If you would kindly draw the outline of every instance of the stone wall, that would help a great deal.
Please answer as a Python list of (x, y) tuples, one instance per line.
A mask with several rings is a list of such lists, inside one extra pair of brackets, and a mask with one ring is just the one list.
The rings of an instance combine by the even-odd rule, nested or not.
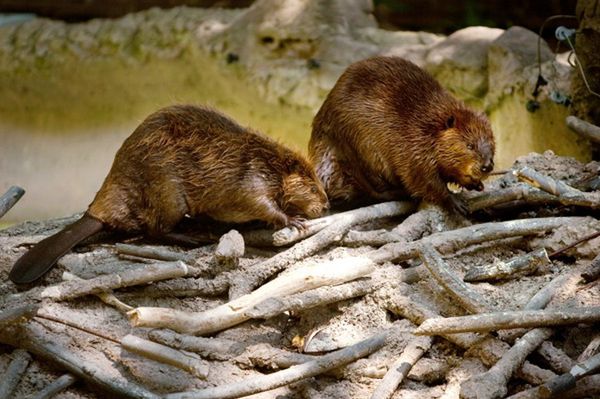
[(113, 20), (100, 19), (74, 25), (39, 18), (0, 27), (0, 171), (0, 188), (18, 183), (28, 190), (25, 198), (4, 219), (14, 221), (63, 215), (84, 209), (101, 183), (123, 138), (149, 113), (162, 106), (176, 102), (206, 103), (218, 108), (240, 121), (281, 139), (286, 143), (305, 150), (310, 133), (310, 120), (339, 75), (352, 62), (376, 54), (401, 55), (426, 68), (462, 100), (489, 112), (498, 142), (498, 167), (509, 166), (514, 158), (527, 152), (551, 149), (560, 155), (572, 155), (584, 160), (589, 157), (589, 148), (563, 126), (568, 109), (547, 99), (551, 91), (568, 95), (571, 70), (563, 56), (556, 59), (543, 42), (541, 47), (543, 75), (552, 82), (538, 96), (539, 109), (532, 113), (524, 108), (537, 79), (537, 35), (516, 26), (506, 31), (474, 26), (445, 37), (422, 32), (396, 32), (379, 29), (373, 17), (371, 0), (341, 0), (321, 1), (297, 0), (258, 0), (249, 9), (231, 10), (180, 8), (144, 11)]

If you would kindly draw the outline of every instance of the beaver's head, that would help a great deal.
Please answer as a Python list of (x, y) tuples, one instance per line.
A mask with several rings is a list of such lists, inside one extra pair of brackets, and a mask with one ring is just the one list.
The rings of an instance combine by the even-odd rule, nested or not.
[(317, 176), (311, 164), (299, 155), (296, 159), (291, 160), (290, 170), (283, 180), (283, 189), (282, 208), (288, 214), (293, 214), (302, 215), (311, 218), (320, 217), (329, 206), (328, 198), (321, 182)]
[(466, 108), (460, 108), (449, 113), (446, 117), (436, 139), (436, 158), (440, 175), (446, 183), (454, 183), (470, 190), (483, 190), (482, 180), (486, 178), (495, 166), (493, 160), (495, 149), (495, 142), (489, 121), (484, 114), (475, 112)]

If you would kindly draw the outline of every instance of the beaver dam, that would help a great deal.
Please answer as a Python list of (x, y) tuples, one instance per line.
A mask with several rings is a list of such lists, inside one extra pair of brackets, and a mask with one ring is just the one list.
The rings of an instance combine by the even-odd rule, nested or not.
[(291, 227), (275, 232), (252, 225), (230, 226), (214, 223), (198, 234), (214, 243), (194, 249), (157, 245), (140, 240), (107, 235), (85, 243), (61, 259), (40, 286), (18, 287), (6, 279), (11, 266), (30, 246), (79, 217), (25, 223), (0, 231), (0, 349), (0, 397), (108, 398), (118, 396), (137, 398), (287, 398), (510, 398), (591, 398), (600, 396), (599, 353), (600, 290), (599, 223), (598, 161), (585, 164), (547, 152), (519, 158), (508, 172), (485, 184), (485, 192), (468, 192), (469, 217), (450, 216), (436, 207), (422, 207), (406, 202), (382, 203), (311, 220), (303, 233)]

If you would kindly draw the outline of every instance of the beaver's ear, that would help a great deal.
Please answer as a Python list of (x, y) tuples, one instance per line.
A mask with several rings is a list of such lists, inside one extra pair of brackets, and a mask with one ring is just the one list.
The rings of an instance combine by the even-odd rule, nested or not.
[(455, 127), (455, 118), (452, 114), (451, 117), (450, 115), (446, 121), (445, 126), (446, 129), (450, 129)]
[(287, 168), (289, 173), (293, 174), (294, 173), (298, 173), (301, 171), (302, 167), (301, 162), (296, 159), (293, 157), (287, 157), (285, 161)]

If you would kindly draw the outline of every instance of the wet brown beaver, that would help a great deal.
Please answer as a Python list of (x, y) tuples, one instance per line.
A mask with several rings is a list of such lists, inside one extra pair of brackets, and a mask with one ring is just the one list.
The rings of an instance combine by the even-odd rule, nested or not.
[(485, 115), (471, 110), (445, 90), (434, 78), (414, 64), (401, 58), (379, 56), (354, 63), (342, 74), (315, 117), (309, 147), (310, 156), (331, 202), (371, 199), (382, 200), (396, 199), (407, 195), (463, 212), (467, 210), (461, 199), (447, 189), (447, 183), (453, 182), (468, 189), (483, 190), (482, 181), (493, 168), (494, 140), (489, 122)]
[(110, 172), (83, 217), (56, 234), (41, 241), (17, 261), (10, 274), (10, 279), (17, 283), (30, 283), (50, 269), (57, 260), (82, 240), (104, 229), (113, 229), (128, 232), (141, 232), (158, 238), (167, 236), (185, 216), (207, 215), (217, 220), (229, 222), (264, 221), (276, 227), (288, 225), (302, 226), (302, 215), (311, 218), (319, 216), (328, 205), (326, 194), (310, 163), (302, 156), (268, 138), (241, 126), (227, 117), (213, 110), (191, 105), (179, 105), (165, 108), (149, 116), (125, 141), (117, 153)]

